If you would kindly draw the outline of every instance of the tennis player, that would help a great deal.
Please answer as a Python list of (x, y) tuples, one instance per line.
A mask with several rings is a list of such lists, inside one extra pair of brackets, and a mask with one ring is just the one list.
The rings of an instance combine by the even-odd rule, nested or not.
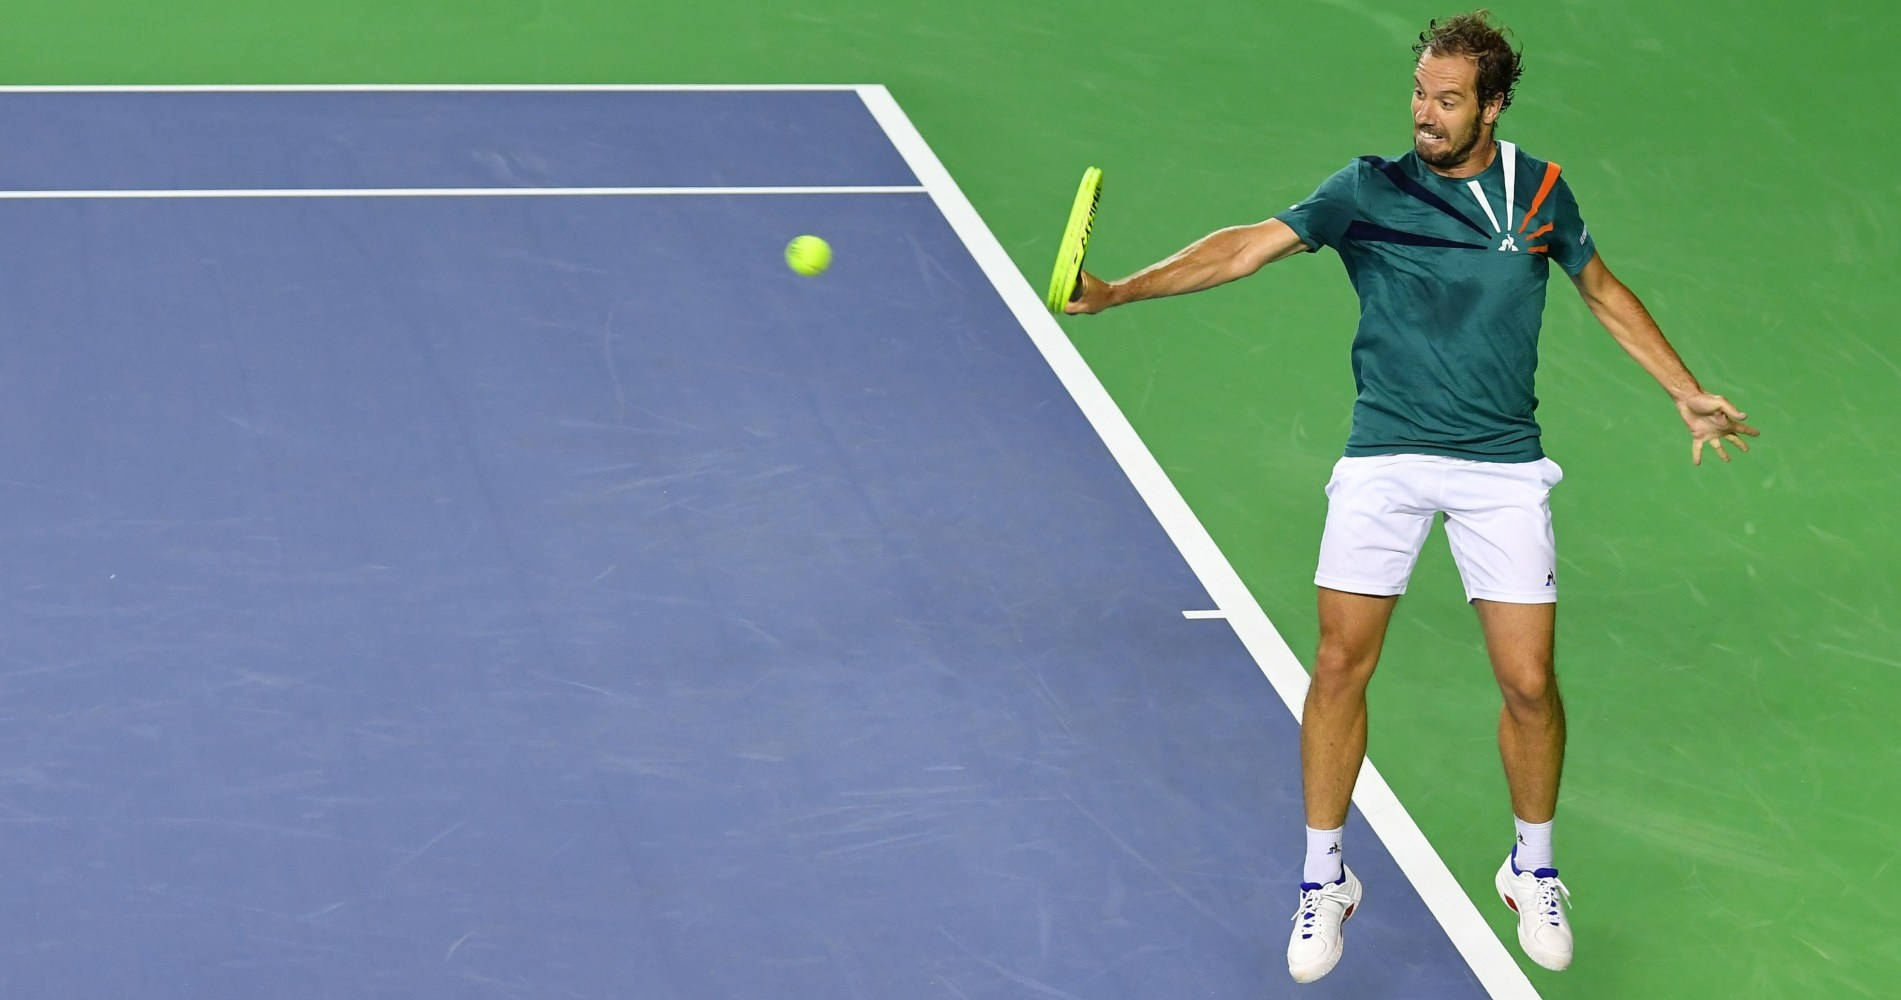
[(1603, 263), (1558, 164), (1539, 159), (1494, 135), (1521, 75), (1521, 55), (1484, 10), (1430, 23), (1414, 47), (1411, 150), (1396, 160), (1363, 155), (1323, 182), (1310, 197), (1262, 223), (1220, 230), (1120, 282), (1085, 275), (1071, 314), (1201, 290), (1252, 274), (1266, 264), (1329, 246), (1337, 252), (1360, 299), (1361, 315), (1350, 355), (1358, 393), (1345, 453), (1333, 469), (1316, 576), (1320, 636), (1300, 734), (1308, 846), (1287, 958), (1293, 979), (1307, 983), (1330, 973), (1343, 955), (1343, 924), (1362, 900), (1362, 884), (1343, 863), (1343, 826), (1367, 740), (1366, 693), (1389, 622), (1435, 516), (1441, 513), (1469, 603), (1475, 608), (1502, 697), (1499, 743), (1516, 824), (1514, 847), (1497, 872), (1495, 889), (1517, 913), (1519, 944), (1538, 965), (1561, 971), (1573, 960), (1573, 940), (1551, 838), (1565, 742), (1565, 718), (1554, 671), (1553, 642), (1558, 584), (1549, 494), (1563, 472), (1541, 449), (1533, 382), (1550, 264), (1564, 270), (1597, 320), (1668, 393), (1690, 434), (1694, 464), (1708, 445), (1727, 463), (1726, 441), (1747, 452), (1745, 414), (1694, 379), (1639, 300)]

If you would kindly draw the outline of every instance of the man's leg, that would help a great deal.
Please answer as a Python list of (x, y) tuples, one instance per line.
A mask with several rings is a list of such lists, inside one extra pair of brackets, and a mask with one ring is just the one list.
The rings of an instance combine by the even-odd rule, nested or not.
[(1328, 510), (1315, 574), (1320, 640), (1303, 713), (1301, 744), (1307, 849), (1288, 953), (1289, 971), (1297, 982), (1310, 982), (1331, 972), (1344, 952), (1343, 924), (1360, 905), (1361, 885), (1343, 861), (1342, 829), (1367, 742), (1366, 688), (1376, 665), (1397, 595), (1404, 592), (1421, 546), (1430, 529), (1434, 508), (1421, 499), (1421, 484), (1441, 477), (1445, 461), (1417, 456), (1342, 457), (1327, 486)]
[(1565, 738), (1565, 721), (1553, 664), (1557, 559), (1548, 495), (1563, 475), (1555, 462), (1543, 459), (1521, 463), (1467, 463), (1446, 477), (1446, 531), (1468, 598), (1477, 611), (1502, 699), (1498, 741), (1517, 823), (1518, 852), (1533, 870), (1551, 867), (1549, 828), (1557, 801)]
[(1548, 824), (1554, 817), (1562, 768), (1566, 730), (1564, 713), (1554, 669), (1555, 603), (1515, 604), (1480, 599), (1472, 601), (1479, 615), (1493, 671), (1503, 697), (1499, 726), (1499, 746), (1516, 818), (1534, 824)]
[(1324, 588), (1318, 589), (1319, 643), (1303, 711), (1301, 738), (1303, 786), (1307, 826), (1317, 829), (1334, 829), (1343, 825), (1367, 743), (1366, 689), (1377, 664), (1389, 622), (1398, 598), (1355, 594)]
[(1498, 740), (1518, 831), (1518, 843), (1497, 874), (1494, 884), (1503, 900), (1518, 914), (1518, 937), (1527, 955), (1544, 967), (1561, 971), (1573, 958), (1573, 936), (1563, 911), (1567, 894), (1553, 861), (1551, 835), (1562, 769), (1566, 724), (1554, 669), (1555, 603), (1521, 604), (1478, 599), (1473, 601), (1482, 625), (1493, 670), (1503, 696)]
[(1344, 952), (1343, 924), (1357, 907), (1362, 893), (1358, 881), (1343, 863), (1339, 838), (1367, 741), (1366, 689), (1376, 664), (1397, 596), (1373, 597), (1320, 587), (1318, 601), (1321, 637), (1303, 713), (1301, 740), (1308, 850), (1288, 954), (1289, 971), (1297, 982), (1311, 982), (1331, 972)]

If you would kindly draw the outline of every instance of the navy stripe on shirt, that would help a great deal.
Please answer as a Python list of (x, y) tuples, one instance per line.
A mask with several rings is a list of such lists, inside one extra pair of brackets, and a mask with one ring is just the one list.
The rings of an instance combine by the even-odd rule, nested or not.
[(1362, 220), (1354, 220), (1345, 231), (1343, 241), (1385, 242), (1417, 246), (1488, 250), (1488, 245), (1466, 243), (1437, 237), (1394, 230)]
[(1488, 239), (1492, 234), (1454, 208), (1448, 203), (1407, 175), (1397, 163), (1388, 161), (1376, 155), (1366, 155), (1359, 158), (1382, 173), (1403, 192), (1432, 206)]

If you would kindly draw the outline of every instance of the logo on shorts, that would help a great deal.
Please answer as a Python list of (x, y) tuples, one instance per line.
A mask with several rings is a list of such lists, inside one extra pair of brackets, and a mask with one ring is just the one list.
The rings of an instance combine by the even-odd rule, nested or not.
[(1545, 586), (1550, 587), (1555, 586), (1555, 571), (1551, 572), (1548, 572)]

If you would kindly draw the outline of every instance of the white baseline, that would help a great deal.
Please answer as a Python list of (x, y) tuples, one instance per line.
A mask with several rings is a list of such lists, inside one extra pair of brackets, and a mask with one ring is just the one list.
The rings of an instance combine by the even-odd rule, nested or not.
[(215, 189), (190, 189), (0, 190), (0, 200), (232, 199), (511, 197), (636, 197), (913, 194), (927, 193), (923, 186), (883, 186), (684, 187), (564, 187), (356, 188)]

